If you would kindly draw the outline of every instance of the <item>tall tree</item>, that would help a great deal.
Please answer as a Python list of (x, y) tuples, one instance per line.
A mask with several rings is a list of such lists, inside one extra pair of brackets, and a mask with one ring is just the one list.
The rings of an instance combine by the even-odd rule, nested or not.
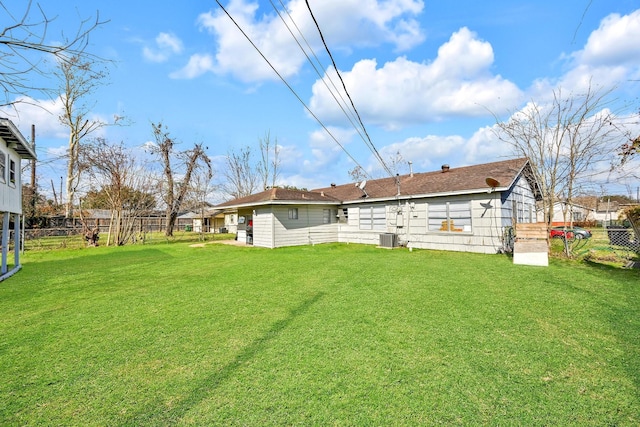
[(247, 146), (238, 152), (234, 151), (230, 151), (226, 157), (226, 167), (224, 171), (224, 176), (226, 180), (222, 185), (222, 190), (234, 198), (245, 197), (255, 192), (259, 188), (258, 181), (260, 177), (258, 172), (253, 163), (251, 147)]
[(510, 144), (516, 155), (529, 158), (533, 168), (533, 173), (541, 188), (543, 206), (547, 223), (553, 216), (553, 207), (560, 197), (569, 204), (580, 189), (592, 182), (597, 175), (608, 172), (615, 159), (615, 150), (623, 132), (623, 126), (615, 115), (608, 108), (612, 102), (609, 98), (611, 91), (598, 91), (589, 86), (584, 93), (563, 93), (561, 89), (555, 90), (551, 101), (543, 104), (531, 102), (522, 110), (512, 115), (507, 122), (498, 122), (498, 137)]
[(150, 175), (139, 166), (133, 153), (122, 144), (112, 144), (101, 137), (81, 148), (79, 160), (92, 183), (101, 189), (90, 196), (93, 202), (110, 210), (111, 214), (107, 244), (123, 245), (132, 241), (136, 232), (135, 225), (140, 218), (149, 214), (155, 206), (155, 199), (152, 194), (152, 184)]
[[(80, 54), (59, 62), (59, 68), (55, 73), (60, 83), (60, 96), (63, 106), (63, 110), (59, 118), (60, 122), (68, 128), (69, 135), (67, 159), (65, 217), (72, 217), (75, 196), (82, 172), (81, 166), (78, 160), (82, 141), (91, 134), (107, 125), (105, 121), (91, 116), (92, 110), (96, 102), (91, 98), (94, 92), (105, 83), (108, 74), (106, 68), (102, 68), (102, 62), (95, 60), (85, 60)], [(114, 122), (118, 122), (120, 118), (116, 117)]]
[[(2, 9), (3, 23), (0, 27), (0, 62), (3, 66), (0, 70), (0, 85), (4, 92), (4, 100), (0, 100), (0, 106), (13, 105), (19, 102), (22, 96), (35, 91), (49, 95), (54, 93), (55, 86), (41, 85), (36, 86), (33, 82), (36, 75), (47, 77), (50, 70), (43, 58), (52, 56), (63, 62), (77, 56), (87, 59), (92, 58), (91, 54), (85, 51), (92, 31), (108, 21), (100, 21), (98, 13), (93, 17), (80, 22), (72, 37), (64, 37), (64, 33), (59, 37), (52, 37), (48, 32), (56, 19), (49, 17), (39, 4), (34, 5), (30, 0), (26, 2), (13, 2), (21, 6), (12, 8), (5, 2), (0, 2), (0, 11)], [(55, 39), (63, 42), (48, 42)]]
[(257, 167), (263, 186), (263, 191), (270, 187), (275, 187), (280, 173), (279, 169), (280, 165), (279, 152), (280, 151), (276, 137), (274, 142), (271, 141), (270, 132), (267, 132), (264, 138), (259, 138), (259, 144), (261, 159), (258, 163)]
[(172, 236), (178, 214), (189, 191), (192, 178), (197, 169), (204, 168), (209, 179), (214, 175), (210, 159), (205, 152), (202, 144), (195, 144), (192, 149), (183, 151), (175, 151), (176, 141), (170, 134), (166, 126), (159, 122), (151, 124), (156, 145), (152, 148), (152, 153), (158, 156), (163, 168), (162, 174), (164, 178), (160, 189), (163, 200), (166, 206), (166, 218), (167, 226), (165, 232), (165, 236)]

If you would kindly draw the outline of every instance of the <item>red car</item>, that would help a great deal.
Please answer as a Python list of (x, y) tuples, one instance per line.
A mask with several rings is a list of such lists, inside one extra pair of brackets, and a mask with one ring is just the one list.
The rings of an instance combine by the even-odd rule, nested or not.
[(559, 226), (551, 228), (550, 233), (550, 238), (568, 238), (569, 240), (576, 239), (587, 239), (593, 236), (592, 235), (591, 231), (580, 227), (567, 227)]

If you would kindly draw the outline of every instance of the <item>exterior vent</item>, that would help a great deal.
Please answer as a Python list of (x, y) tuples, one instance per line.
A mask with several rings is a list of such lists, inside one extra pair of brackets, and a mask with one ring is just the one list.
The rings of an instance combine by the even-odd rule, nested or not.
[(379, 246), (381, 247), (388, 248), (392, 248), (397, 247), (397, 235), (393, 233), (383, 233), (379, 235), (380, 242)]

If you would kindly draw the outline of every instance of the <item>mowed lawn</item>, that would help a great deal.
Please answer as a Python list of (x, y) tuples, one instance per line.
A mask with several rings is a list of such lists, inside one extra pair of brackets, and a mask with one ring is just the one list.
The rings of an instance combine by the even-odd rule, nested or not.
[(513, 265), (508, 256), (428, 251), (388, 250), (359, 245), (320, 245), (271, 250), (211, 244), (198, 247), (177, 243), (125, 247), (26, 252), (21, 272), (0, 284), (0, 425), (130, 426), (151, 425), (341, 425), (466, 425), (635, 426), (640, 424), (640, 272), (553, 259), (549, 268)]

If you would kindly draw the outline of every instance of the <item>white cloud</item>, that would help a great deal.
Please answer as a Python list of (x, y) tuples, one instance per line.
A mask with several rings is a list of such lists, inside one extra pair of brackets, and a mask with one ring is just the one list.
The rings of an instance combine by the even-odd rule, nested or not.
[(0, 108), (0, 115), (11, 119), (25, 136), (30, 135), (30, 130), (31, 124), (36, 124), (36, 130), (38, 137), (53, 138), (64, 138), (68, 137), (68, 130), (60, 123), (59, 118), (62, 113), (62, 103), (60, 97), (53, 100), (41, 100), (28, 97), (19, 97), (15, 99), (15, 108), (9, 107)]
[(170, 78), (177, 79), (191, 79), (199, 76), (209, 71), (214, 71), (213, 59), (210, 55), (194, 54), (190, 58), (186, 66), (177, 71), (170, 73)]
[(621, 16), (618, 14), (612, 14), (603, 19), (598, 29), (592, 32), (584, 48), (584, 50), (578, 53), (580, 62), (597, 66), (607, 66), (623, 64), (637, 64), (640, 59), (640, 10), (638, 10), (628, 15)]
[(172, 34), (161, 32), (155, 39), (155, 46), (151, 47), (147, 46), (143, 47), (143, 57), (149, 61), (158, 63), (167, 61), (171, 55), (181, 53), (183, 50), (183, 45), (181, 40), (176, 36)]
[[(490, 68), (493, 62), (493, 51), (489, 43), (477, 39), (475, 34), (464, 27), (457, 32), (439, 49), (438, 56), (432, 63), (417, 63), (401, 57), (378, 68), (377, 62), (372, 59), (358, 61), (350, 71), (340, 73), (364, 121), (391, 129), (414, 123), (432, 122), (455, 116), (482, 116), (517, 104), (523, 95), (516, 85), (498, 75), (491, 74)], [(313, 85), (313, 94), (310, 104), (312, 111), (330, 123), (345, 124), (345, 117), (321, 80)], [(327, 73), (333, 81), (338, 82), (334, 69)]]
[[(311, 133), (309, 143), (313, 160), (306, 160), (301, 164), (305, 172), (309, 173), (322, 170), (334, 165), (342, 155), (344, 151), (325, 130), (318, 130)], [(327, 127), (335, 139), (346, 149), (354, 135), (354, 131), (346, 129)]]
[(471, 164), (475, 164), (493, 161), (501, 158), (514, 156), (514, 149), (507, 143), (500, 140), (496, 134), (496, 125), (479, 128), (467, 142), (464, 149), (464, 158), (466, 163)]
[(599, 27), (591, 33), (583, 49), (577, 51), (567, 55), (563, 55), (563, 59), (567, 61), (567, 70), (563, 75), (555, 79), (545, 78), (535, 81), (530, 90), (532, 98), (539, 100), (551, 96), (552, 89), (560, 87), (564, 90), (575, 92), (583, 92), (589, 88), (607, 90), (620, 85), (627, 80), (635, 80), (640, 78), (640, 21), (640, 9), (628, 15), (611, 14), (602, 20)]
[[(417, 21), (412, 18), (422, 10), (423, 2), (419, 0), (389, 0), (384, 2), (377, 0), (327, 0), (311, 7), (327, 41), (332, 49), (356, 46), (374, 46), (384, 43), (393, 43), (398, 50), (406, 50), (423, 41), (424, 37)], [(281, 75), (286, 78), (296, 75), (307, 60), (278, 15), (274, 12), (258, 15), (259, 3), (244, 0), (232, 0), (227, 7), (229, 13)], [(274, 72), (223, 11), (203, 13), (198, 18), (199, 25), (216, 36), (217, 46), (215, 72), (230, 74), (243, 81), (248, 82), (279, 79)], [(314, 23), (303, 0), (292, 0), (286, 5), (287, 13), (282, 13), (294, 33), (298, 27), (315, 51), (320, 51), (322, 46)], [(294, 20), (295, 26), (290, 22), (289, 17)]]
[(423, 137), (410, 137), (401, 142), (394, 143), (384, 147), (379, 150), (382, 157), (386, 160), (390, 158), (399, 152), (405, 161), (411, 161), (413, 164), (414, 171), (427, 171), (432, 169), (438, 163), (444, 161), (449, 161), (450, 156), (455, 153), (464, 148), (465, 140), (463, 137), (456, 135), (443, 136), (433, 135), (428, 135)]

